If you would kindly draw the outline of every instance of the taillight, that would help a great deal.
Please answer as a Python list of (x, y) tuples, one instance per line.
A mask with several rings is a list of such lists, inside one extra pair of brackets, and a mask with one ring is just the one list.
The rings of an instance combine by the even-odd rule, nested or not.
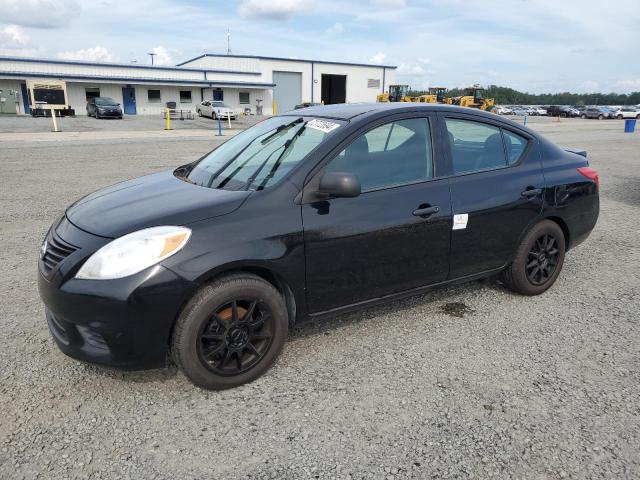
[(594, 169), (589, 167), (581, 167), (577, 168), (577, 170), (580, 174), (587, 178), (594, 181), (597, 191), (599, 188), (599, 176), (598, 171)]

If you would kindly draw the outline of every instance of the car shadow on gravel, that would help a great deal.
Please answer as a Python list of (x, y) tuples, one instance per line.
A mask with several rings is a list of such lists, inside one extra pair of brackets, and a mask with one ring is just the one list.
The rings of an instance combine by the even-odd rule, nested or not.
[[(293, 327), (289, 334), (289, 341), (317, 335), (331, 335), (332, 331), (336, 330), (346, 325), (353, 325), (382, 316), (392, 314), (398, 314), (422, 306), (433, 306), (433, 314), (446, 315), (453, 318), (462, 318), (473, 315), (475, 311), (462, 302), (458, 301), (446, 302), (466, 289), (486, 288), (504, 291), (504, 287), (493, 279), (484, 279), (478, 281), (439, 288), (399, 300), (319, 320), (313, 320), (302, 323)], [(80, 362), (81, 367), (88, 375), (135, 384), (144, 384), (170, 381), (178, 375), (178, 368), (170, 362), (166, 367), (144, 370), (130, 370), (96, 364)]]
[(103, 365), (86, 363), (82, 362), (80, 363), (88, 375), (121, 381), (128, 383), (136, 383), (141, 384), (167, 381), (176, 377), (178, 370), (175, 365), (169, 365), (166, 367), (142, 370), (133, 370), (125, 369)]
[(446, 302), (466, 289), (488, 288), (497, 291), (504, 292), (505, 288), (494, 278), (490, 278), (467, 283), (436, 288), (430, 291), (387, 303), (351, 312), (317, 320), (312, 320), (294, 326), (289, 333), (289, 340), (300, 339), (308, 336), (321, 334), (330, 335), (332, 331), (342, 327), (346, 324), (355, 324), (381, 316), (391, 314), (398, 314), (422, 306), (433, 305), (435, 314), (445, 314), (453, 318), (462, 318), (473, 315), (474, 311), (464, 303), (457, 301)]

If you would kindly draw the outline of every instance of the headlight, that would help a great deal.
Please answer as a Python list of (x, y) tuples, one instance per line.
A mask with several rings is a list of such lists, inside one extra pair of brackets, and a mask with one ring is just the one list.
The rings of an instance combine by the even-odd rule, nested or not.
[(185, 227), (171, 226), (160, 226), (141, 230), (125, 235), (112, 241), (95, 252), (85, 263), (77, 273), (75, 277), (79, 279), (113, 279), (125, 277), (139, 272), (165, 259), (178, 252), (185, 246), (191, 235), (191, 230)]

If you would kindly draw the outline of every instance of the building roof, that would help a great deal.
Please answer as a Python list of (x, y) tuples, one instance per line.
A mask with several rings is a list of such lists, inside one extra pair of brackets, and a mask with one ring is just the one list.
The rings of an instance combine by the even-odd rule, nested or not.
[(4, 72), (0, 71), (0, 77), (9, 78), (54, 78), (64, 80), (97, 81), (143, 84), (160, 85), (164, 84), (177, 85), (190, 85), (204, 87), (233, 87), (256, 88), (271, 88), (275, 86), (275, 83), (214, 80), (171, 79), (125, 76), (91, 75), (52, 73), (30, 72), (22, 72), (18, 71)]
[(260, 56), (252, 55), (237, 55), (215, 54), (206, 53), (177, 64), (178, 67), (202, 58), (209, 57), (217, 57), (246, 59), (269, 60), (301, 62), (338, 65), (355, 66), (373, 67), (394, 69), (398, 68), (396, 66), (376, 64), (356, 63), (331, 61), (312, 59), (289, 58), (281, 57)]
[(261, 72), (255, 72), (240, 70), (217, 69), (199, 68), (194, 68), (175, 66), (151, 65), (142, 65), (135, 63), (120, 63), (106, 62), (86, 61), (66, 60), (29, 57), (0, 56), (0, 61), (6, 61), (30, 63), (56, 64), (59, 65), (70, 65), (108, 67), (127, 68), (144, 69), (160, 71), (160, 70), (196, 72), (228, 73), (232, 74), (255, 75), (261, 75)]

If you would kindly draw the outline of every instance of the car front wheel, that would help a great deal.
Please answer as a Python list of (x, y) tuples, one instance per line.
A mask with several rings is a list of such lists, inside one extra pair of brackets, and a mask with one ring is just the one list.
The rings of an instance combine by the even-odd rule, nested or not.
[(283, 348), (288, 332), (288, 315), (283, 297), (272, 285), (261, 278), (248, 274), (233, 274), (222, 277), (201, 289), (186, 305), (176, 324), (172, 340), (172, 354), (177, 365), (193, 383), (203, 388), (216, 390), (230, 388), (255, 380), (270, 368)]
[(524, 295), (538, 295), (547, 290), (556, 280), (562, 268), (566, 249), (564, 233), (557, 223), (550, 220), (543, 220), (534, 226), (523, 239), (518, 247), (514, 260), (505, 270), (502, 277), (504, 284), (511, 290)]
[(581, 117), (582, 119), (586, 119), (588, 117), (584, 114), (582, 114)]

